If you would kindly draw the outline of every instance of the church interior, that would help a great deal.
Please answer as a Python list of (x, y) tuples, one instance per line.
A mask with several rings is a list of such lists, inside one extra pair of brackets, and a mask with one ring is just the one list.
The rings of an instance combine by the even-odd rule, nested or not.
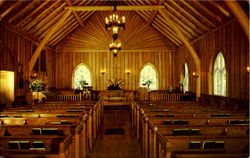
[(214, 0), (57, 0), (0, 0), (0, 157), (7, 158), (188, 158), (244, 158), (249, 156), (249, 75), (250, 71), (249, 56), (249, 0), (220, 1)]

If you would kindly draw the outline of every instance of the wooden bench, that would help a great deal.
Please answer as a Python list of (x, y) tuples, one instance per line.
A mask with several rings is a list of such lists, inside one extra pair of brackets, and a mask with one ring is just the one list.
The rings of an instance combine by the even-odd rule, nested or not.
[[(13, 136), (42, 135), (40, 136), (49, 135), (72, 135), (72, 137), (75, 149), (74, 148), (75, 157), (85, 158), (86, 156), (87, 150), (89, 146), (91, 146), (92, 141), (88, 138), (90, 134), (88, 133), (87, 128), (88, 115), (86, 114), (81, 122), (77, 119), (76, 118), (72, 119), (73, 118), (61, 120), (60, 118), (52, 118), (53, 120), (45, 118), (33, 118), (25, 118), (28, 123), (25, 125), (13, 126), (15, 125), (2, 125), (1, 131), (1, 135), (4, 139), (5, 136)], [(22, 120), (24, 118), (13, 118), (16, 119), (20, 119)], [(60, 124), (54, 124), (56, 123), (62, 123)], [(29, 120), (32, 119), (32, 121)]]
[(44, 136), (9, 136), (1, 137), (1, 155), (5, 157), (13, 157), (17, 158), (18, 157), (31, 157), (38, 157), (40, 156), (45, 157), (49, 157), (66, 158), (74, 157), (74, 147), (73, 140), (71, 135), (66, 136), (46, 136), (42, 135)]

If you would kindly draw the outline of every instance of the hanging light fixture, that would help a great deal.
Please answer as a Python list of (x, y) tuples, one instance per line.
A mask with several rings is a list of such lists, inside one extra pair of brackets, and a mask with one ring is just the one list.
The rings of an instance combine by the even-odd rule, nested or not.
[(114, 57), (118, 56), (117, 55), (117, 52), (121, 50), (121, 43), (117, 40), (112, 41), (109, 45), (109, 47), (110, 51), (114, 53)]
[(105, 18), (105, 28), (106, 30), (110, 30), (112, 29), (113, 38), (114, 40), (118, 39), (118, 33), (119, 29), (125, 29), (125, 16), (123, 16), (120, 20), (119, 17), (116, 13), (116, 7), (117, 5), (115, 1), (114, 3), (114, 13), (110, 15), (111, 16)]

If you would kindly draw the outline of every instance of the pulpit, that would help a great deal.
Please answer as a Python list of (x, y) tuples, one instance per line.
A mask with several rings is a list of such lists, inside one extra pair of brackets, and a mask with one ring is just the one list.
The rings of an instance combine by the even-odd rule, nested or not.
[(129, 105), (128, 101), (127, 100), (125, 96), (124, 98), (124, 90), (107, 90), (106, 95), (106, 97), (104, 99), (104, 106), (125, 106)]
[(123, 97), (124, 95), (124, 91), (122, 90), (107, 90), (107, 97)]

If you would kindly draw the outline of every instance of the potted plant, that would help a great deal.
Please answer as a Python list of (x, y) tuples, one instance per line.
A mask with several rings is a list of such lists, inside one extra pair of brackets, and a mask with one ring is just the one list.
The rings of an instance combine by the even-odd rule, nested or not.
[(146, 82), (141, 85), (143, 85), (148, 87), (149, 88), (152, 83), (152, 81), (151, 80), (147, 80)]
[(87, 80), (82, 80), (81, 79), (80, 84), (82, 87), (83, 90), (85, 88), (83, 87), (89, 84), (85, 81)]

